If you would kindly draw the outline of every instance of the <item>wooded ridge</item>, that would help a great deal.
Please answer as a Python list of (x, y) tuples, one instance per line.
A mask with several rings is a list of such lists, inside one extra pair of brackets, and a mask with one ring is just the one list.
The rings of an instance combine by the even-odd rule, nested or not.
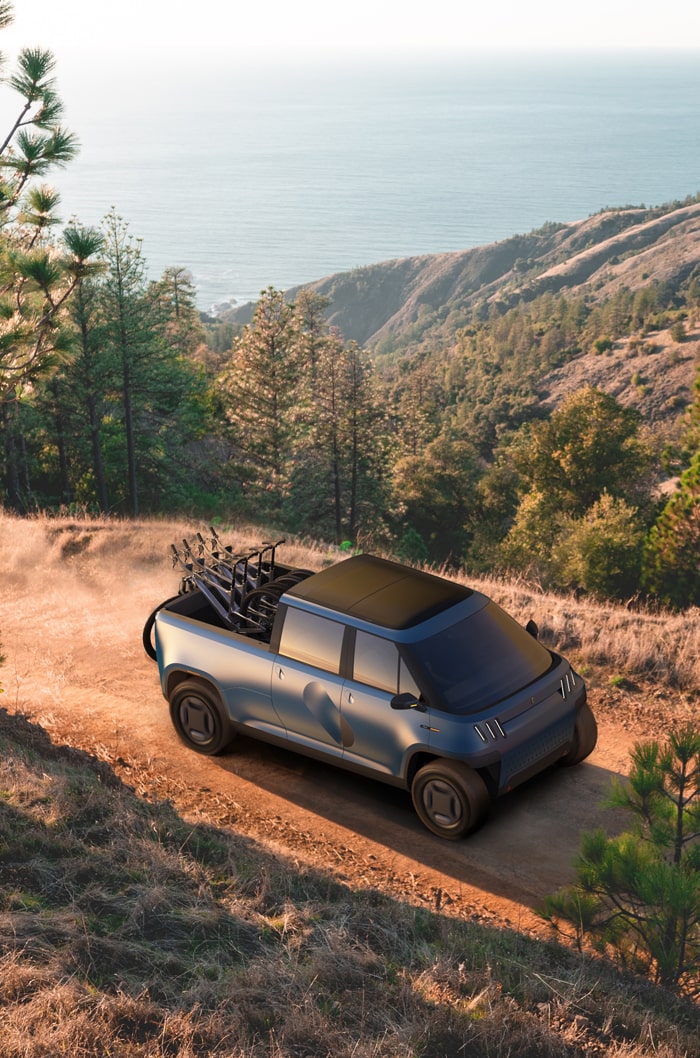
[[(407, 331), (428, 314), (443, 320), (454, 310), (507, 309), (545, 293), (565, 293), (569, 296), (585, 296), (599, 304), (623, 289), (635, 290), (652, 280), (676, 285), (688, 277), (700, 261), (700, 202), (693, 200), (685, 204), (646, 208), (611, 209), (571, 223), (549, 223), (531, 233), (462, 251), (402, 258), (338, 273), (303, 286), (329, 299), (328, 323), (338, 328), (346, 338), (382, 352), (382, 342), (399, 345)], [(253, 305), (244, 305), (225, 314), (225, 318), (237, 323), (250, 322)], [(293, 287), (287, 293), (292, 301), (302, 287)]]
[[(697, 197), (659, 207), (608, 209), (581, 221), (546, 225), (538, 231), (461, 252), (399, 259), (334, 275), (286, 292), (288, 302), (320, 298), (326, 322), (345, 339), (366, 346), (396, 427), (390, 508), (395, 528), (394, 543), (410, 558), (453, 561), (456, 555), (480, 568), (528, 571), (541, 583), (614, 594), (635, 594), (646, 577), (622, 573), (629, 557), (643, 545), (650, 563), (671, 564), (661, 579), (649, 573), (647, 588), (669, 600), (696, 600), (695, 523), (698, 406), (697, 386), (700, 310), (700, 201)], [(648, 457), (618, 476), (639, 436), (643, 429)], [(251, 306), (228, 315), (234, 326), (255, 327)], [(618, 536), (614, 545), (608, 534), (612, 505), (617, 504)], [(564, 523), (567, 517), (580, 518), (575, 545)], [(611, 447), (607, 444), (627, 412), (632, 416)], [(670, 496), (672, 528), (665, 525), (662, 504)], [(642, 535), (622, 538), (636, 520)], [(571, 544), (578, 555), (572, 566), (564, 554)], [(595, 405), (601, 414), (598, 430), (593, 426)], [(598, 480), (596, 495), (585, 482)], [(657, 545), (666, 555), (650, 558)], [(680, 477), (681, 497), (672, 498)], [(652, 529), (658, 517), (665, 527)]]

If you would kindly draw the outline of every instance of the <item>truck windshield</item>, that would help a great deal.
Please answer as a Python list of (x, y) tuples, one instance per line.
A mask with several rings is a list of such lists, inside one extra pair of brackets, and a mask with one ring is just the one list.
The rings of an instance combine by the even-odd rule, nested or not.
[(476, 713), (522, 689), (548, 671), (554, 663), (552, 655), (515, 621), (493, 602), (489, 602), (483, 609), (431, 637), (411, 644), (410, 655), (415, 677), (426, 697), (433, 706), (451, 713), (464, 714)]

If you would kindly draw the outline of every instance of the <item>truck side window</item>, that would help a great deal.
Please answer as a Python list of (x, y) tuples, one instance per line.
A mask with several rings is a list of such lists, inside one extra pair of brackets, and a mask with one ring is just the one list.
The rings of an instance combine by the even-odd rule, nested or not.
[(392, 694), (397, 693), (399, 660), (398, 651), (394, 643), (381, 637), (360, 630), (356, 631), (353, 677), (356, 681), (387, 691)]
[(279, 652), (286, 657), (303, 662), (335, 674), (339, 673), (342, 646), (345, 626), (337, 622), (300, 610), (288, 606), (281, 634)]

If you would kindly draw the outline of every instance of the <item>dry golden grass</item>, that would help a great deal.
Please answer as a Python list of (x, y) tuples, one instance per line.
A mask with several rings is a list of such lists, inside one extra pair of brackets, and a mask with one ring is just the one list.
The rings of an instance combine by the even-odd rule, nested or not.
[[(353, 892), (323, 875), (290, 863), (242, 835), (183, 820), (168, 801), (156, 805), (140, 797), (95, 756), (52, 744), (41, 726), (0, 710), (0, 1058), (51, 1058), (63, 1054), (120, 1058), (278, 1058), (333, 1055), (339, 1058), (418, 1058), (612, 1055), (621, 1058), (700, 1058), (698, 1009), (612, 969), (549, 943), (408, 906), (375, 891)], [(27, 682), (47, 710), (76, 652), (91, 651), (97, 675), (101, 655), (117, 646), (125, 672), (110, 675), (128, 690), (129, 663), (141, 651), (139, 634), (145, 613), (177, 589), (178, 577), (168, 557), (169, 544), (206, 527), (162, 520), (139, 522), (39, 517), (25, 520), (0, 515), (0, 551), (7, 606), (27, 643)], [(667, 696), (691, 699), (700, 684), (697, 614), (669, 615), (562, 598), (495, 581), (470, 581), (524, 622), (534, 616), (546, 641), (604, 680), (614, 676), (651, 681)], [(335, 548), (291, 540), (281, 553), (282, 561), (315, 569), (343, 557)], [(254, 527), (220, 529), (227, 542), (244, 549), (263, 535)], [(31, 658), (40, 656), (57, 689), (31, 683)], [(62, 644), (60, 651), (51, 639), (52, 621), (59, 621)], [(8, 705), (19, 698), (6, 680)], [(98, 678), (88, 693), (99, 695)]]
[(117, 779), (109, 767), (85, 753), (53, 744), (40, 726), (0, 710), (0, 1053), (3, 1058), (54, 1058), (58, 1055), (103, 1058), (322, 1058), (449, 1058), (467, 1055), (477, 1058), (577, 1058), (595, 1054), (632, 1058), (699, 1058), (699, 1010), (639, 980), (623, 977), (607, 964), (531, 938), (413, 908), (373, 891), (354, 893), (311, 869), (302, 870), (237, 834), (183, 821), (168, 803), (148, 804)]

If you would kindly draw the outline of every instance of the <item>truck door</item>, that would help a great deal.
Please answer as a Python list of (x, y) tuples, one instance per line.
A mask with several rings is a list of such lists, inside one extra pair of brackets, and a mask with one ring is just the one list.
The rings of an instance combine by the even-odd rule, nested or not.
[(414, 747), (428, 748), (430, 743), (430, 711), (427, 706), (400, 710), (392, 708), (391, 700), (397, 693), (410, 692), (419, 697), (420, 693), (400, 657), (395, 642), (357, 629), (355, 637), (352, 677), (346, 681), (341, 704), (342, 721), (345, 734), (344, 760), (396, 777), (402, 776), (407, 753)]
[(280, 639), (279, 652), (275, 658), (272, 675), (272, 698), (275, 709), (285, 727), (289, 741), (310, 750), (321, 750), (325, 755), (342, 756), (343, 736), (340, 706), (343, 682), (340, 671), (345, 626), (339, 622), (288, 606), (285, 616)]

